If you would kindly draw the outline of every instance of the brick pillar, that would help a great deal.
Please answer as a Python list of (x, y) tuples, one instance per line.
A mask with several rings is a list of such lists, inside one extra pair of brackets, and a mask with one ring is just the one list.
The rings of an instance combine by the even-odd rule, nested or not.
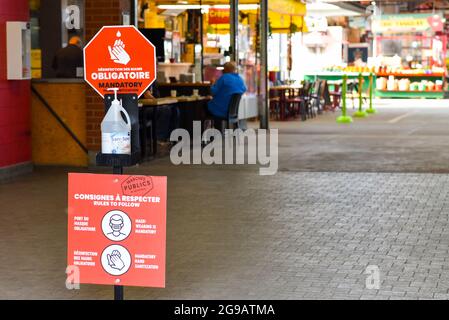
[[(104, 26), (109, 25), (117, 25), (121, 24), (121, 0), (86, 0), (85, 5), (85, 15), (86, 43), (91, 40), (94, 35)], [(98, 151), (101, 146), (101, 139), (100, 124), (104, 116), (104, 105), (103, 100), (90, 86), (86, 84), (86, 99), (87, 149), (94, 151)]]

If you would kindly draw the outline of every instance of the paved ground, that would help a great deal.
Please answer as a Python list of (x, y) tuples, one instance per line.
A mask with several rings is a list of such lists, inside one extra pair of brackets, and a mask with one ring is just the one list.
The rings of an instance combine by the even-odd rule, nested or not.
[(308, 171), (371, 172), (432, 172), (449, 173), (449, 100), (382, 100), (376, 103), (380, 112), (378, 115), (364, 119), (355, 119), (354, 123), (348, 126), (344, 125), (337, 125), (334, 121), (336, 114), (328, 114), (315, 120), (302, 123), (277, 123), (273, 125), (280, 128), (282, 134), (280, 166), (282, 170)]
[[(281, 127), (280, 144), (280, 172), (274, 176), (259, 176), (257, 168), (250, 166), (186, 166), (174, 167), (164, 158), (127, 171), (143, 174), (168, 175), (169, 189), (167, 251), (167, 289), (126, 288), (127, 298), (146, 299), (206, 298), (213, 299), (365, 299), (434, 299), (449, 298), (449, 176), (445, 174), (449, 167), (445, 164), (448, 154), (447, 144), (449, 108), (399, 108), (382, 110), (378, 116), (358, 121), (349, 127), (340, 127), (334, 124), (334, 115), (327, 115), (306, 123), (292, 122), (274, 125)], [(65, 290), (66, 242), (66, 173), (70, 169), (54, 168), (37, 168), (33, 174), (0, 184), (0, 201), (3, 205), (0, 255), (3, 259), (0, 268), (0, 298), (57, 298), (110, 299), (113, 289), (106, 286), (82, 285), (79, 291)], [(379, 290), (367, 289), (365, 269), (370, 265), (379, 266), (381, 283)]]

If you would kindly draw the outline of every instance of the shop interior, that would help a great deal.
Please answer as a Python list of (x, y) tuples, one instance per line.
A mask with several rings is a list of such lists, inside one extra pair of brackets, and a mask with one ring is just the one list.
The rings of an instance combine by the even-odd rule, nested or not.
[[(445, 97), (447, 68), (447, 21), (445, 11), (434, 7), (411, 10), (383, 3), (321, 1), (306, 3), (290, 0), (268, 1), (267, 69), (268, 78), (262, 77), (261, 5), (257, 0), (239, 0), (236, 32), (231, 32), (233, 27), (230, 2), (225, 0), (183, 1), (161, 0), (122, 0), (120, 4), (120, 24), (133, 24), (155, 45), (157, 58), (157, 81), (148, 94), (141, 99), (142, 106), (164, 106), (172, 104), (189, 103), (197, 105), (194, 114), (181, 113), (183, 126), (198, 118), (210, 98), (210, 86), (221, 76), (224, 63), (235, 59), (238, 65), (238, 72), (248, 88), (240, 103), (239, 118), (244, 129), (253, 121), (257, 127), (265, 113), (270, 120), (307, 120), (328, 109), (334, 111), (341, 107), (341, 86), (344, 74), (350, 79), (352, 93), (368, 98), (371, 82), (373, 98), (417, 98), (440, 99)], [(78, 134), (79, 139), (92, 152), (98, 149), (98, 127), (102, 112), (101, 105), (90, 111), (91, 101), (97, 101), (92, 97), (84, 98), (85, 86), (81, 67), (74, 77), (59, 77), (54, 67), (54, 57), (58, 50), (65, 47), (73, 37), (79, 37), (82, 48), (91, 37), (85, 0), (30, 0), (31, 52), (30, 72), (34, 89), (41, 93)], [(52, 141), (58, 130), (50, 130), (48, 120), (42, 111), (42, 102), (33, 95), (33, 131), (40, 133), (33, 135), (34, 160), (38, 163), (67, 164), (67, 158)], [(83, 151), (75, 144), (71, 164), (86, 165), (89, 161)], [(70, 10), (75, 5), (79, 10), (79, 27), (68, 28)], [(262, 95), (268, 95), (268, 111), (263, 110)], [(361, 76), (362, 90), (357, 89), (357, 81)], [(309, 106), (304, 107), (300, 101), (313, 101)], [(230, 34), (238, 34), (234, 46)], [(151, 153), (155, 153), (156, 142), (152, 144)], [(67, 110), (65, 104), (76, 106)], [(54, 33), (54, 37), (42, 36)], [(266, 91), (264, 81), (269, 83)], [(55, 147), (48, 153), (49, 146)], [(66, 92), (72, 93), (68, 99)]]

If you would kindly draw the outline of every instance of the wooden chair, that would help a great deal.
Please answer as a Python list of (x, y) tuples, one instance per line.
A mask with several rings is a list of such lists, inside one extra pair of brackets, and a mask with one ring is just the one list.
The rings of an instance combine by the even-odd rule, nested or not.
[(316, 80), (313, 85), (313, 90), (310, 90), (308, 96), (306, 100), (307, 108), (307, 117), (312, 118), (316, 117), (318, 108), (319, 108), (319, 104), (321, 92), (321, 83), (323, 83), (319, 80)]
[(278, 105), (279, 107), (279, 120), (284, 121), (287, 119), (288, 109), (286, 100), (287, 100), (286, 90), (284, 89), (278, 89), (279, 99)]
[(335, 111), (336, 109), (340, 107), (341, 99), (341, 86), (338, 84), (334, 84), (333, 90), (328, 92), (331, 98), (332, 102), (331, 106), (331, 111)]
[(284, 102), (286, 104), (286, 108), (288, 115), (288, 116), (293, 117), (300, 115), (300, 111), (303, 100), (300, 96), (300, 93), (298, 89), (291, 88), (293, 89), (287, 89), (285, 92), (286, 94)]
[(332, 109), (332, 105), (333, 105), (329, 89), (328, 81), (326, 80), (322, 80), (321, 89), (321, 98), (320, 102), (322, 102), (322, 105), (320, 109), (321, 110), (320, 114), (321, 113), (330, 109)]
[(301, 113), (301, 119), (304, 121), (311, 117), (310, 108), (310, 102), (312, 91), (313, 83), (308, 81), (305, 81), (300, 95), (302, 100)]
[(276, 119), (274, 120), (279, 120), (280, 116), (280, 99), (278, 90), (270, 89), (269, 94), (269, 101), (270, 117)]

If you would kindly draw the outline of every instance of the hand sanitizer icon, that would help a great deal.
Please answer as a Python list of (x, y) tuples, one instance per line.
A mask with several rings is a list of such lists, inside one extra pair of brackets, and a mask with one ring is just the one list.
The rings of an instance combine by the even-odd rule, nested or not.
[[(107, 90), (114, 91), (115, 96), (113, 101), (101, 124), (102, 140), (102, 154), (131, 154), (131, 121), (129, 115), (123, 107), (121, 102), (117, 98), (118, 88), (111, 88)], [(126, 119), (126, 123), (122, 116), (122, 112)]]

